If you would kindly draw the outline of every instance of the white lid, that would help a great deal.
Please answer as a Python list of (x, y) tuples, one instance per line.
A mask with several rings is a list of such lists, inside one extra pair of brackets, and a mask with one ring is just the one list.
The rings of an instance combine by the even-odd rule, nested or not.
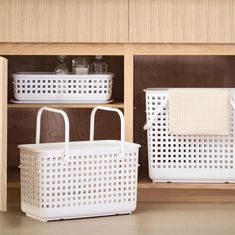
[[(69, 151), (75, 151), (80, 150), (78, 151), (83, 152), (92, 151), (93, 152), (106, 149), (114, 148), (118, 150), (121, 146), (121, 141), (115, 140), (100, 140), (96, 141), (83, 141), (69, 142)], [(39, 153), (44, 152), (51, 152), (51, 151), (55, 152), (59, 152), (64, 151), (65, 147), (65, 143), (63, 142), (58, 142), (56, 143), (48, 143), (32, 144), (18, 145), (18, 148)], [(127, 149), (140, 147), (140, 145), (135, 143), (125, 142), (125, 148), (128, 148)]]

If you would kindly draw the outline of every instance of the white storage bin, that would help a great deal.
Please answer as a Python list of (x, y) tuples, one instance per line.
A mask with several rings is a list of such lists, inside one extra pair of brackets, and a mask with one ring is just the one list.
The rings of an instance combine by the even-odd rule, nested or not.
[(168, 132), (168, 110), (167, 99), (168, 89), (146, 89), (146, 107), (147, 123), (144, 129), (148, 129), (148, 149), (149, 177), (155, 182), (235, 182), (235, 134), (234, 132), (235, 118), (234, 104), (233, 99), (235, 99), (235, 91), (231, 90), (230, 136), (209, 136), (175, 135), (170, 135)]
[(100, 74), (78, 75), (71, 74), (65, 75), (59, 75), (52, 73), (18, 73), (13, 75), (13, 81), (14, 95), (16, 100), (21, 101), (79, 101), (95, 102), (100, 101), (107, 101), (111, 98), (112, 92), (113, 74)]
[[(44, 107), (39, 110), (37, 118), (36, 144), (19, 145), (20, 151), (21, 187), (21, 209), (29, 216), (43, 221), (76, 218), (131, 213), (136, 207), (137, 191), (138, 150), (140, 146), (137, 144), (125, 142), (125, 133), (124, 118), (121, 110), (105, 107), (97, 107), (92, 110), (91, 118), (90, 141), (69, 142), (69, 123), (67, 115), (62, 111)], [(94, 141), (94, 118), (95, 114), (98, 109), (117, 112), (121, 120), (121, 141), (115, 140), (110, 140)], [(41, 115), (44, 110), (55, 112), (63, 115), (65, 122), (65, 143), (39, 143), (40, 137), (40, 123)]]

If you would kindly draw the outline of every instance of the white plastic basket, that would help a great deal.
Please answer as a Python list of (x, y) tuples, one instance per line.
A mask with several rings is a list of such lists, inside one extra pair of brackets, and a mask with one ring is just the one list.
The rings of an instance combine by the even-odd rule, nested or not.
[[(124, 118), (122, 112), (117, 109), (98, 106), (92, 110), (91, 118), (90, 141), (69, 142), (69, 123), (67, 115), (63, 111), (45, 107), (40, 109), (37, 117), (36, 144), (19, 145), (20, 151), (21, 187), (21, 209), (29, 216), (44, 221), (74, 218), (88, 217), (130, 213), (135, 210), (137, 197), (138, 150), (140, 146), (137, 144), (125, 142), (125, 133)], [(110, 140), (94, 141), (94, 120), (95, 114), (98, 109), (109, 111), (114, 111), (119, 114), (121, 122), (121, 141), (115, 140)], [(44, 110), (58, 113), (63, 115), (65, 123), (65, 143), (39, 143), (40, 137), (40, 125), (41, 115)]]
[(202, 136), (180, 135), (170, 135), (168, 132), (168, 97), (167, 99), (168, 93), (167, 89), (146, 89), (146, 107), (147, 123), (144, 128), (144, 129), (148, 130), (148, 149), (149, 177), (155, 182), (235, 182), (235, 131), (234, 133), (235, 117), (234, 104), (235, 92), (231, 90), (230, 136)]
[(111, 98), (112, 92), (113, 74), (100, 74), (78, 75), (69, 74), (67, 75), (61, 75), (45, 73), (18, 73), (13, 75), (13, 80), (14, 96), (16, 100), (23, 101), (48, 101), (52, 100), (57, 101), (91, 101), (95, 102), (100, 101), (107, 101)]

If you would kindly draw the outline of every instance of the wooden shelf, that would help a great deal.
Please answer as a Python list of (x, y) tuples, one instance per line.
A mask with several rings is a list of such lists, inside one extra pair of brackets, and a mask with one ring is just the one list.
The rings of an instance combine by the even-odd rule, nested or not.
[(8, 183), (7, 184), (8, 188), (20, 188), (20, 169), (17, 167), (8, 167), (8, 172), (7, 176), (8, 174), (7, 179)]
[(235, 183), (190, 183), (174, 183), (176, 182), (170, 183), (154, 183), (149, 179), (146, 177), (142, 178), (140, 178), (138, 182), (138, 188), (143, 189), (185, 189), (189, 190), (194, 189), (206, 189), (211, 190), (209, 189), (224, 190), (235, 190)]
[[(227, 184), (228, 183), (154, 183), (146, 176), (142, 176), (138, 181), (138, 201), (149, 202), (235, 202), (235, 184), (231, 183)], [(20, 201), (20, 177), (19, 168), (14, 167), (10, 167), (8, 170), (8, 201)]]
[(139, 179), (138, 184), (138, 201), (145, 202), (204, 202), (211, 203), (230, 202), (235, 203), (235, 183), (153, 183), (146, 175), (142, 175)]
[[(141, 189), (189, 189), (187, 190), (196, 189), (203, 189), (214, 190), (212, 189), (221, 190), (235, 190), (235, 183), (154, 183), (146, 176), (141, 176), (138, 181), (138, 188)], [(20, 187), (20, 171), (18, 167), (9, 167), (8, 170), (8, 187)]]
[(100, 106), (105, 106), (117, 108), (124, 108), (124, 103), (122, 102), (113, 102), (115, 103), (99, 104), (88, 104), (70, 103), (57, 103), (53, 104), (49, 103), (37, 104), (18, 104), (8, 103), (8, 108), (39, 108), (45, 106), (55, 108), (93, 108), (99, 105)]

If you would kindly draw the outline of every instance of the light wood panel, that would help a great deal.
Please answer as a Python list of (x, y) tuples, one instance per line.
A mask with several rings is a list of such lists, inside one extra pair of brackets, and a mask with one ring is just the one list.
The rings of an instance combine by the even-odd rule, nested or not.
[(129, 42), (178, 43), (235, 43), (235, 0), (144, 0), (130, 0), (130, 14), (129, 18), (130, 22), (129, 31)]
[(123, 55), (128, 52), (128, 46), (132, 47), (132, 55), (235, 55), (235, 44), (212, 44), (214, 43), (206, 44), (199, 43), (195, 44), (170, 44), (166, 43), (162, 44), (156, 43), (145, 43), (125, 44), (121, 43), (117, 44), (109, 43), (110, 44), (97, 43), (93, 44), (81, 43), (77, 44), (73, 43), (0, 43), (0, 55), (66, 55)]
[(7, 61), (4, 57), (0, 57), (0, 211), (6, 211), (7, 207)]
[[(138, 186), (138, 201), (147, 202), (214, 202), (235, 202), (235, 184), (229, 184), (217, 183), (213, 184), (191, 183), (153, 183), (145, 177), (139, 179)], [(8, 201), (15, 202), (20, 201), (20, 189), (19, 172), (19, 168), (13, 167), (9, 167), (8, 172), (9, 172), (8, 179)]]
[(133, 140), (133, 103), (134, 95), (133, 97), (134, 92), (133, 83), (134, 85), (134, 80), (133, 68), (134, 64), (133, 59), (133, 47), (130, 43), (125, 46), (124, 66), (124, 108), (126, 127), (126, 141), (128, 141), (132, 142)]
[(146, 175), (141, 175), (138, 184), (138, 201), (141, 202), (185, 202), (209, 202), (213, 203), (222, 202), (235, 202), (235, 184), (233, 183), (173, 183), (152, 183)]
[(0, 41), (3, 42), (90, 42), (128, 42), (128, 0), (39, 0), (0, 0)]
[(116, 103), (98, 104), (79, 104), (73, 103), (69, 104), (64, 103), (48, 104), (20, 104), (10, 103), (8, 104), (8, 108), (39, 108), (45, 106), (53, 108), (85, 108), (83, 109), (89, 108), (93, 108), (97, 106), (97, 105), (102, 106), (118, 108), (124, 108), (124, 104), (122, 102), (118, 102)]
[(186, 183), (188, 182), (182, 183), (178, 183), (174, 182), (170, 183), (154, 183), (149, 179), (147, 175), (141, 175), (138, 182), (138, 188), (141, 189), (159, 189), (157, 190), (164, 189), (188, 189), (193, 190), (197, 189), (218, 190), (235, 190), (235, 183), (192, 183), (194, 182)]
[(153, 183), (148, 177), (148, 176), (143, 174), (139, 179), (138, 186), (138, 201), (141, 202), (184, 202), (182, 203), (189, 202), (205, 202), (214, 203), (225, 202), (223, 203), (235, 202), (235, 183)]
[(133, 54), (136, 55), (235, 55), (235, 44), (212, 44), (214, 43), (206, 44), (202, 43), (192, 44), (187, 43), (185, 44), (178, 44), (174, 43), (174, 44), (165, 43), (161, 44), (157, 43), (151, 44), (153, 43), (145, 43), (141, 44), (139, 43), (135, 43), (137, 44), (133, 44)]
[(113, 43), (106, 44), (94, 43), (96, 44), (78, 43), (40, 43), (0, 43), (0, 54), (3, 55), (124, 55), (124, 44), (111, 44)]
[(181, 189), (183, 188), (175, 189), (158, 189), (150, 188), (146, 189), (140, 188), (138, 190), (138, 202), (179, 202), (183, 203), (192, 202), (223, 203), (234, 203), (235, 201), (235, 190), (233, 189), (205, 189), (207, 188), (199, 189)]
[[(186, 203), (190, 202), (197, 203), (235, 203), (235, 189), (224, 189), (226, 190), (220, 189), (181, 189), (183, 188), (175, 189), (157, 189), (149, 188), (145, 189), (141, 188), (138, 188), (137, 198), (138, 202), (161, 202), (165, 203), (168, 202), (172, 203), (175, 202)], [(19, 183), (9, 183), (8, 188), (8, 202), (20, 202), (20, 192)]]

